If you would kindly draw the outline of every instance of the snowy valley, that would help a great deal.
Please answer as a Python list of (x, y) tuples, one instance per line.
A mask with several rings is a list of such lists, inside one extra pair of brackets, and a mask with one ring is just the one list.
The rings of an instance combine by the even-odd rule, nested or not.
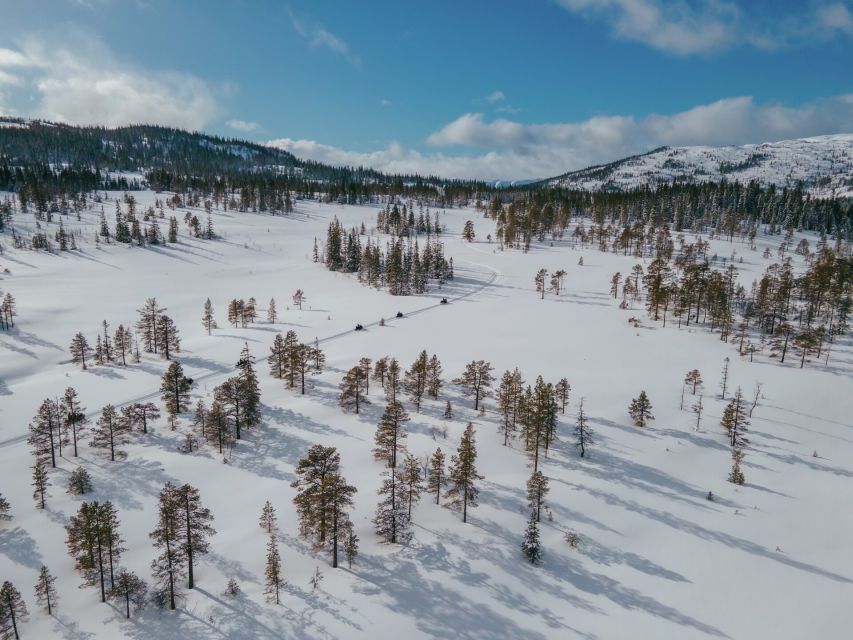
[[(206, 221), (204, 206), (179, 205), (165, 213), (177, 218), (176, 241), (143, 246), (99, 238), (103, 209), (112, 234), (114, 209), (129, 210), (125, 191), (103, 192), (78, 213), (54, 214), (50, 223), (17, 210), (0, 240), (0, 291), (14, 295), (14, 326), (0, 332), (0, 489), (11, 508), (0, 524), (0, 578), (14, 583), (28, 604), (29, 618), (19, 624), (22, 638), (471, 638), (766, 638), (843, 637), (852, 620), (853, 559), (847, 549), (853, 521), (847, 498), (853, 488), (853, 346), (848, 333), (801, 351), (792, 345), (783, 364), (752, 326), (723, 337), (713, 323), (663, 309), (665, 322), (650, 315), (635, 266), (650, 274), (654, 253), (615, 248), (595, 235), (596, 221), (577, 210), (559, 237), (533, 238), (528, 251), (498, 242), (498, 221), (474, 206), (432, 207), (445, 257), (453, 259), (453, 279), (430, 282), (422, 295), (397, 296), (322, 265), (330, 221), (384, 249), (392, 237), (377, 229), (377, 215), (392, 199), (349, 205), (295, 197), (292, 212), (280, 215), (211, 207), (211, 239), (184, 223), (186, 213)], [(341, 382), (363, 358), (395, 357), (404, 373), (423, 350), (436, 355), (443, 370), (437, 398), (397, 391), (409, 417), (401, 447), (426, 471), (437, 447), (451, 464), (469, 423), (474, 426), (479, 497), (463, 514), (426, 491), (412, 507), (409, 542), (389, 544), (373, 522), (387, 464), (374, 456), (375, 434), (389, 400), (371, 371), (358, 412), (340, 406)], [(175, 576), (181, 592), (175, 611), (148, 603), (126, 619), (121, 599), (102, 604), (98, 585), (85, 586), (66, 547), (66, 527), (84, 501), (112, 501), (125, 549), (118, 562), (151, 585), (159, 496), (167, 482), (195, 487), (212, 517), (208, 551), (196, 557), (192, 590), (183, 571)], [(526, 384), (569, 382), (568, 403), (555, 409), (555, 432), (535, 464), (549, 481), (538, 525), (542, 560), (532, 564), (521, 550), (531, 514), (527, 485), (535, 460), (520, 430), (506, 440), (498, 390), (503, 373), (518, 368)], [(758, 223), (753, 236), (672, 229), (675, 257), (696, 247), (715, 269), (734, 267), (733, 279), (747, 290), (784, 254), (797, 278), (812, 267), (821, 235), (814, 231), (780, 231)], [(350, 566), (342, 549), (335, 569), (329, 547), (301, 534), (294, 500), (300, 460), (317, 444), (337, 448), (341, 475), (355, 490), (347, 516), (360, 547)], [(166, 358), (140, 349), (140, 361), (75, 364), (68, 347), (79, 331), (93, 348), (106, 320), (111, 338), (119, 324), (134, 332), (148, 298), (154, 298), (180, 332), (180, 351)], [(260, 421), (221, 453), (215, 439), (204, 443), (193, 413), (199, 399), (210, 408), (216, 388), (234, 375), (244, 347), (254, 359), (260, 392)], [(90, 422), (75, 457), (67, 441), (49, 470), (44, 509), (33, 496), (30, 426), (44, 399), (60, 399), (73, 386)], [(657, 182), (667, 162), (738, 163), (762, 153), (771, 169), (779, 147), (759, 147), (738, 154), (677, 150), (656, 152), (603, 177), (566, 177), (573, 186), (634, 185), (651, 174)], [(162, 414), (142, 432), (134, 429), (116, 460), (88, 443), (104, 407), (152, 402)], [(276, 335), (290, 332), (326, 357), (322, 370), (307, 376), (304, 394), (272, 375), (267, 360)], [(732, 447), (722, 421), (737, 389), (742, 389), (749, 415), (742, 451), (743, 485), (730, 482)], [(171, 425), (160, 382), (173, 361), (193, 380), (188, 408)], [(495, 380), (481, 412), (455, 380), (478, 359), (491, 363)], [(838, 145), (827, 182), (818, 188), (835, 193), (850, 188), (850, 136), (826, 139)], [(33, 586), (42, 565), (54, 574), (58, 605), (50, 616), (33, 600)], [(282, 561), (279, 604), (270, 601), (268, 547), (271, 536)], [(131, 191), (138, 214), (169, 199), (171, 192)], [(638, 427), (628, 408), (644, 390), (655, 418)], [(229, 322), (229, 303), (254, 297), (257, 317)], [(12, 234), (26, 238), (45, 230), (54, 251), (15, 247)], [(71, 496), (68, 477), (82, 467), (91, 477), (91, 493)], [(590, 436), (581, 458), (576, 430), (582, 403)], [(271, 535), (258, 524), (266, 500), (278, 516)], [(54, 243), (60, 219), (75, 248), (60, 252)], [(208, 329), (201, 319), (208, 298), (217, 327)], [(703, 381), (693, 388), (684, 378), (697, 369)], [(826, 240), (849, 258), (849, 244)], [(267, 315), (270, 299), (277, 305), (274, 322)], [(563, 271), (555, 289), (546, 278)], [(787, 153), (807, 153), (805, 141)], [(624, 291), (633, 272), (637, 287)]]

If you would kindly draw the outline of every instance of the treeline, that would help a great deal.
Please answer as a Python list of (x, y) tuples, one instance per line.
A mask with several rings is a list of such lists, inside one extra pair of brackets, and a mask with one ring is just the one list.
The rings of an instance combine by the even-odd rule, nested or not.
[(531, 242), (562, 239), (572, 221), (582, 217), (589, 218), (595, 226), (615, 228), (617, 235), (627, 228), (640, 227), (658, 229), (666, 225), (677, 232), (714, 233), (722, 237), (748, 236), (762, 230), (766, 233), (780, 234), (788, 229), (816, 231), (832, 237), (853, 238), (853, 206), (848, 199), (814, 199), (800, 188), (778, 190), (774, 185), (764, 189), (756, 182), (746, 184), (723, 182), (697, 185), (663, 185), (653, 189), (646, 187), (626, 192), (588, 192), (546, 188), (499, 192), (478, 203), (478, 207), (497, 223), (496, 239), (502, 246), (528, 249)]

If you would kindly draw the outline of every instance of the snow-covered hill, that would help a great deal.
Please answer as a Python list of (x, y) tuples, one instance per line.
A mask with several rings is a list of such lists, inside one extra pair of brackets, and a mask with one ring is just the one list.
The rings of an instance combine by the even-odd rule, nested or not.
[(697, 183), (725, 180), (746, 183), (756, 180), (763, 186), (775, 185), (793, 187), (800, 183), (816, 197), (853, 197), (853, 134), (838, 134), (777, 142), (723, 147), (696, 146), (686, 147), (663, 147), (642, 155), (633, 156), (607, 164), (568, 173), (548, 180), (548, 185), (589, 190), (626, 190), (647, 185), (654, 187), (661, 184), (676, 182)]

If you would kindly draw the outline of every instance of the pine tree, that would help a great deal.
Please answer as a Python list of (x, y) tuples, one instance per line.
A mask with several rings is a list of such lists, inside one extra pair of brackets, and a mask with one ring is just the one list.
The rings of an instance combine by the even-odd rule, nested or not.
[(729, 375), (729, 368), (730, 360), (728, 356), (724, 360), (724, 365), (722, 371), (721, 381), (720, 385), (721, 389), (721, 399), (725, 400), (726, 394)]
[(127, 443), (131, 428), (130, 424), (120, 416), (113, 405), (109, 404), (103, 408), (102, 413), (97, 422), (90, 445), (96, 448), (109, 449), (110, 461), (115, 461), (116, 457), (123, 458), (126, 454), (119, 448)]
[(37, 603), (42, 606), (46, 607), (48, 615), (53, 615), (53, 609), (57, 606), (58, 598), (55, 586), (56, 578), (51, 574), (46, 566), (42, 565), (39, 570), (37, 582), (35, 586), (35, 595)]
[(721, 426), (725, 427), (729, 440), (730, 446), (740, 448), (745, 446), (748, 442), (746, 435), (750, 422), (747, 416), (747, 411), (745, 401), (740, 387), (738, 387), (733, 398), (724, 410), (721, 421)]
[(247, 342), (243, 348), (236, 366), (239, 372), (238, 377), (238, 385), (242, 400), (242, 423), (245, 428), (250, 429), (256, 427), (260, 422), (261, 417), (260, 404), (260, 388), (258, 379), (254, 369), (254, 359), (249, 350)]
[(389, 360), (387, 356), (376, 360), (373, 367), (373, 379), (379, 382), (381, 387), (385, 389), (385, 376), (388, 368)]
[(462, 238), (467, 242), (473, 242), (475, 238), (475, 234), (473, 221), (469, 220), (465, 222), (463, 229)]
[(10, 581), (4, 581), (0, 590), (0, 632), (3, 638), (10, 638), (13, 634), (16, 640), (19, 638), (18, 623), (28, 620), (28, 613), (26, 605), (19, 592)]
[(655, 419), (651, 412), (652, 406), (645, 392), (641, 391), (639, 396), (631, 401), (629, 408), (629, 414), (637, 427), (646, 427), (648, 422)]
[(142, 434), (148, 434), (148, 426), (150, 422), (157, 420), (160, 416), (160, 411), (156, 404), (150, 402), (146, 403), (137, 402), (122, 408), (122, 417), (131, 428), (137, 428)]
[(304, 293), (302, 289), (297, 289), (293, 296), (293, 304), (302, 310), (302, 305), (307, 302), (307, 298)]
[(270, 536), (267, 546), (267, 553), (265, 573), (265, 588), (264, 593), (268, 602), (273, 602), (280, 605), (280, 592), (284, 585), (284, 580), (282, 574), (281, 560), (274, 534)]
[(698, 401), (692, 405), (691, 409), (696, 416), (696, 421), (695, 430), (699, 432), (701, 421), (701, 419), (704, 407), (703, 402), (703, 397), (701, 394)]
[(399, 475), (403, 485), (403, 490), (408, 512), (408, 517), (411, 521), (413, 505), (419, 501), (423, 490), (423, 486), (421, 478), (420, 465), (417, 459), (410, 454), (407, 454), (403, 462), (402, 468)]
[(37, 506), (44, 510), (46, 506), (46, 495), (47, 489), (50, 483), (45, 462), (37, 458), (33, 467), (32, 485), (34, 489), (33, 498), (37, 502)]
[(109, 501), (102, 504), (95, 502), (81, 504), (77, 514), (71, 517), (66, 528), (66, 543), (69, 553), (75, 560), (75, 568), (82, 574), (85, 585), (100, 585), (102, 603), (106, 601), (106, 578), (109, 574), (111, 585), (114, 585), (114, 568), (124, 550), (123, 541), (118, 531), (118, 518), (116, 510)]
[(374, 457), (378, 460), (384, 460), (394, 470), (397, 465), (397, 457), (399, 450), (404, 448), (404, 441), (407, 436), (404, 425), (410, 419), (400, 402), (391, 402), (387, 406), (377, 427), (375, 437)]
[(204, 328), (206, 329), (210, 336), (213, 328), (218, 328), (214, 316), (213, 307), (209, 298), (207, 298), (204, 305), (203, 315), (202, 320)]
[(50, 463), (52, 468), (56, 468), (56, 447), (60, 446), (61, 434), (62, 412), (58, 402), (48, 398), (43, 401), (29, 426), (30, 434), (28, 441), (33, 450), (33, 455), (39, 460)]
[(180, 352), (180, 340), (178, 330), (171, 318), (165, 314), (161, 314), (157, 323), (157, 343), (160, 347), (162, 356), (167, 360), (171, 360), (171, 355), (176, 352)]
[(453, 413), (451, 404), (449, 400), (447, 400), (445, 408), (443, 414), (443, 419), (448, 420), (453, 419)]
[(306, 457), (300, 459), (295, 470), (297, 478), (290, 486), (299, 490), (294, 499), (298, 515), (300, 534), (304, 537), (314, 536), (318, 544), (325, 545), (331, 524), (328, 519), (328, 496), (324, 485), (327, 478), (339, 471), (340, 457), (335, 448), (315, 445), (308, 450)]
[(137, 330), (142, 339), (144, 350), (148, 353), (158, 353), (159, 320), (165, 309), (159, 307), (155, 298), (149, 298), (141, 309), (138, 310), (140, 317), (137, 323)]
[(130, 620), (131, 604), (133, 604), (136, 611), (138, 611), (144, 607), (146, 599), (148, 588), (146, 583), (132, 572), (125, 569), (120, 569), (116, 574), (114, 583), (107, 594), (111, 599), (124, 602), (126, 614), (126, 618)]
[(349, 569), (351, 569), (353, 562), (358, 555), (359, 543), (359, 538), (354, 533), (352, 526), (349, 526), (344, 544), (344, 550), (347, 560)]
[(391, 358), (388, 361), (385, 373), (385, 379), (383, 385), (386, 394), (386, 398), (392, 403), (397, 401), (397, 393), (401, 384), (399, 364), (395, 358)]
[(437, 448), (430, 459), (427, 481), (427, 492), (435, 494), (436, 505), (440, 503), (441, 488), (447, 484), (447, 479), (445, 473), (444, 463), (445, 457), (441, 449)]
[(427, 368), (427, 377), (426, 384), (428, 393), (433, 399), (437, 399), (439, 394), (442, 383), (441, 375), (443, 370), (439, 360), (435, 354), (433, 354), (430, 359)]
[(566, 378), (562, 378), (554, 387), (555, 394), (560, 403), (561, 413), (565, 415), (565, 410), (570, 398), (571, 386)]
[(541, 299), (543, 299), (546, 291), (546, 280), (548, 273), (546, 269), (540, 269), (536, 274), (534, 278), (535, 288), (536, 286), (536, 292), (541, 294)]
[(9, 520), (13, 517), (10, 514), (11, 507), (9, 501), (0, 493), (0, 520)]
[(70, 474), (68, 484), (68, 493), (74, 495), (84, 495), (92, 491), (92, 486), (91, 477), (87, 470), (83, 467), (79, 467)]
[(427, 352), (423, 350), (404, 376), (403, 385), (411, 400), (415, 405), (417, 411), (420, 410), (421, 401), (426, 390), (428, 369), (429, 364)]
[(537, 522), (541, 521), (540, 520), (542, 503), (549, 490), (548, 478), (542, 472), (537, 470), (532, 474), (527, 483), (528, 506), (532, 508)]
[(151, 567), (155, 582), (155, 595), (158, 602), (163, 606), (168, 602), (169, 608), (173, 610), (176, 608), (176, 598), (181, 595), (176, 579), (182, 574), (186, 566), (186, 555), (180, 539), (181, 514), (176, 494), (177, 490), (171, 483), (167, 483), (159, 495), (159, 505), (157, 527), (149, 534), (155, 548), (161, 553), (152, 561)]
[(469, 422), (456, 454), (451, 459), (448, 478), (452, 486), (446, 493), (452, 507), (457, 509), (462, 508), (463, 522), (467, 522), (467, 511), (469, 507), (476, 507), (479, 490), (476, 485), (476, 481), (483, 478), (477, 471), (475, 463), (477, 456), (473, 424)]
[(207, 553), (209, 549), (209, 537), (217, 532), (211, 525), (213, 517), (209, 510), (202, 506), (198, 490), (190, 485), (186, 484), (174, 490), (173, 495), (177, 503), (176, 508), (179, 514), (179, 520), (176, 529), (182, 541), (183, 553), (187, 560), (188, 578), (188, 589), (194, 588), (194, 566), (197, 557)]
[(469, 397), (473, 396), (475, 400), (474, 409), (479, 409), (480, 400), (490, 396), (490, 388), (494, 380), (492, 375), (493, 367), (487, 362), (480, 360), (469, 363), (461, 376), (452, 382), (462, 387), (464, 396)]
[(228, 422), (227, 412), (225, 410), (219, 400), (214, 400), (207, 414), (206, 423), (208, 425), (207, 434), (208, 440), (218, 446), (218, 453), (223, 454), (226, 447), (230, 446), (233, 441), (233, 435)]
[(332, 549), (332, 568), (338, 568), (338, 553), (339, 543), (346, 540), (349, 531), (351, 531), (352, 525), (346, 510), (353, 505), (353, 496), (356, 492), (356, 488), (348, 484), (340, 473), (336, 471), (324, 477), (321, 489), (325, 496), (324, 500), (328, 513), (326, 519), (330, 524), (330, 534), (329, 538)]
[(271, 534), (273, 530), (276, 526), (277, 518), (274, 508), (268, 499), (263, 506), (261, 517), (260, 516), (259, 525)]
[(181, 364), (176, 362), (172, 362), (167, 369), (162, 379), (160, 391), (162, 392), (161, 398), (165, 404), (173, 429), (176, 423), (177, 416), (189, 408), (189, 402), (190, 398), (189, 393), (193, 384), (193, 380), (185, 376)]
[(692, 395), (696, 395), (697, 389), (701, 387), (703, 381), (700, 373), (698, 369), (693, 369), (687, 373), (684, 380), (684, 384), (691, 387)]
[(586, 448), (594, 443), (593, 438), (593, 434), (588, 424), (588, 420), (584, 411), (583, 404), (583, 399), (581, 399), (578, 410), (575, 429), (576, 445), (580, 450), (580, 456), (585, 457)]
[(368, 404), (368, 400), (364, 396), (368, 378), (365, 374), (364, 368), (360, 365), (356, 365), (347, 371), (342, 380), (339, 386), (340, 392), (338, 402), (345, 409), (353, 409), (357, 415), (361, 405)]
[(278, 318), (277, 313), (275, 299), (271, 298), (268, 306), (267, 313), (267, 322), (271, 324), (275, 324)]
[(87, 370), (86, 360), (86, 356), (91, 354), (92, 351), (86, 339), (83, 334), (78, 332), (74, 337), (71, 343), (70, 350), (72, 357), (72, 362), (75, 364), (80, 364), (83, 370)]
[(122, 366), (126, 366), (127, 362), (127, 355), (132, 352), (132, 333), (123, 326), (121, 323), (116, 330), (113, 340), (113, 346), (116, 353), (116, 358), (121, 361)]
[(539, 531), (538, 526), (538, 522), (535, 511), (533, 511), (528, 521), (527, 527), (525, 531), (521, 545), (522, 550), (526, 558), (533, 564), (538, 564), (541, 560), (542, 555)]

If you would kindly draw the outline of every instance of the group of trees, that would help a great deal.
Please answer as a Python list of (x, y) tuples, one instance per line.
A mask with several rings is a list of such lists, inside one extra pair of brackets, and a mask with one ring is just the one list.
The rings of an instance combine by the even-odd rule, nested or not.
[(769, 355), (784, 362), (790, 351), (795, 352), (801, 368), (812, 357), (828, 361), (830, 348), (835, 337), (848, 332), (850, 314), (853, 309), (853, 258), (842, 253), (842, 247), (830, 248), (825, 237), (821, 239), (815, 252), (810, 252), (807, 241), (801, 241), (797, 251), (806, 257), (806, 270), (799, 276), (795, 274), (793, 262), (787, 254), (793, 242), (793, 230), (787, 231), (779, 248), (780, 262), (770, 265), (760, 279), (748, 290), (738, 282), (736, 263), (732, 259), (724, 271), (711, 268), (718, 258), (707, 256), (707, 243), (700, 239), (691, 244), (680, 238), (678, 253), (664, 228), (659, 234), (655, 257), (644, 272), (638, 263), (628, 277), (616, 272), (611, 281), (611, 294), (616, 297), (622, 283), (623, 308), (627, 308), (629, 300), (637, 300), (645, 292), (645, 304), (650, 316), (666, 325), (667, 313), (674, 315), (679, 325), (702, 324), (719, 333), (721, 340), (732, 343), (740, 355), (752, 357), (769, 346)]
[(307, 376), (321, 374), (325, 365), (325, 356), (317, 341), (312, 345), (299, 342), (297, 334), (293, 330), (289, 330), (285, 335), (277, 334), (270, 349), (270, 354), (267, 359), (271, 376), (284, 381), (288, 389), (299, 387), (301, 393), (305, 395)]
[[(330, 224), (323, 255), (328, 270), (357, 273), (360, 281), (370, 286), (385, 287), (393, 295), (407, 295), (425, 293), (432, 280), (440, 285), (453, 278), (453, 260), (444, 258), (443, 244), (427, 237), (423, 250), (419, 249), (419, 241), (403, 236), (394, 236), (387, 242), (384, 251), (378, 242), (368, 238), (363, 247), (360, 237), (365, 231), (354, 228), (346, 232), (336, 217)], [(320, 260), (315, 240), (315, 260)]]

